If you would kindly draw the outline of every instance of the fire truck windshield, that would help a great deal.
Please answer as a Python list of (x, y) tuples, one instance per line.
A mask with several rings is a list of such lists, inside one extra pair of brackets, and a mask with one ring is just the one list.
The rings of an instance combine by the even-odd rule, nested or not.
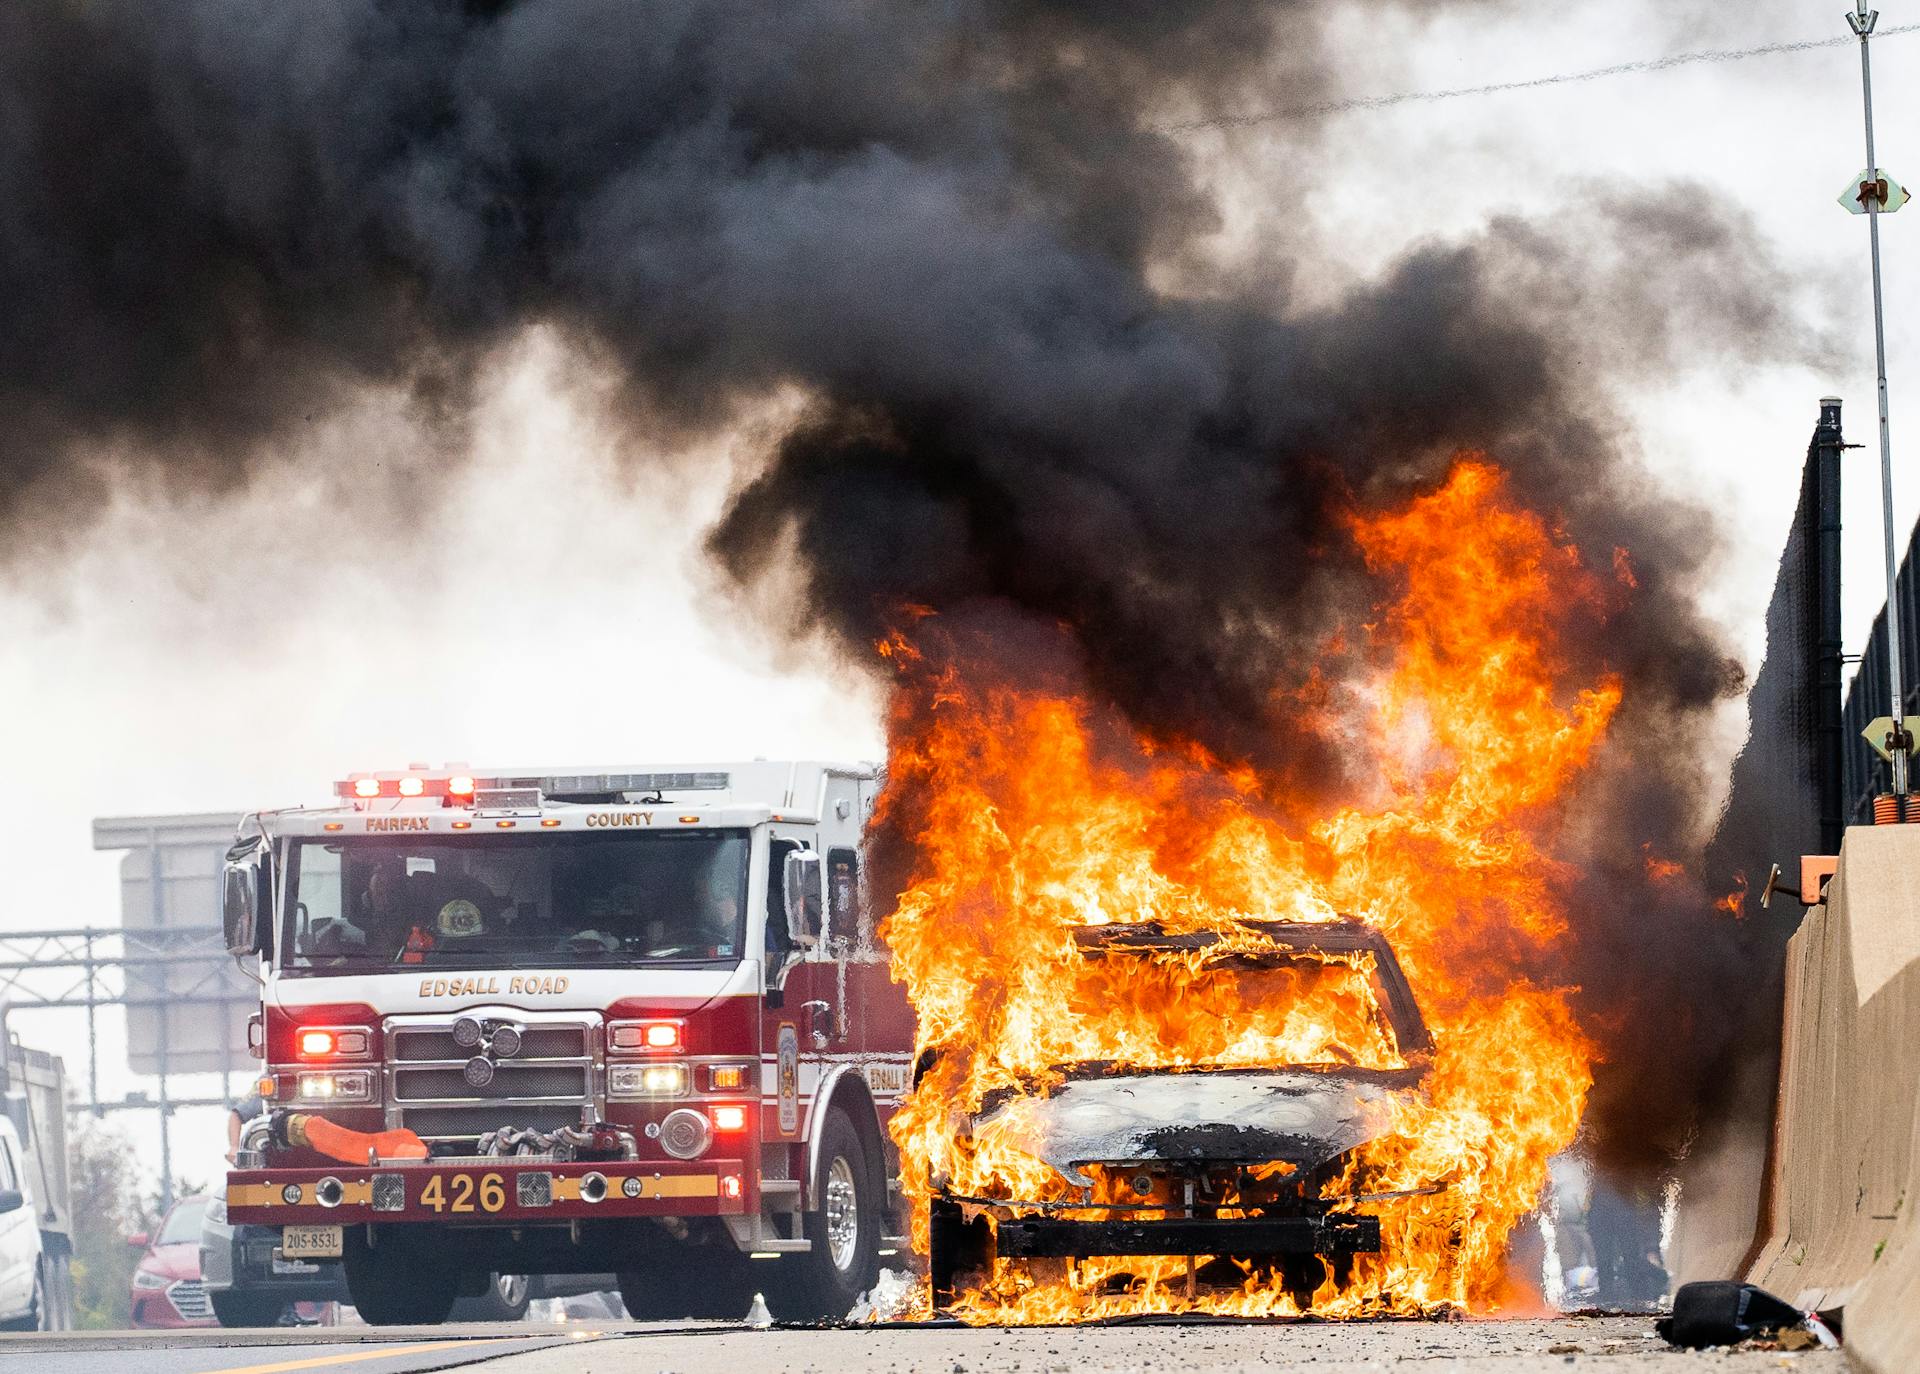
[(278, 960), (283, 969), (316, 973), (468, 968), (490, 965), (551, 966), (736, 962), (744, 946), (749, 837), (746, 830), (702, 830), (659, 833), (582, 834), (297, 840), (289, 847), (287, 912)]

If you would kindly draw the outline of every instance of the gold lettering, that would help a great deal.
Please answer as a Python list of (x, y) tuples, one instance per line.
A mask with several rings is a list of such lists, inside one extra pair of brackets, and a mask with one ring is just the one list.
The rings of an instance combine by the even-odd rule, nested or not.
[[(422, 979), (419, 985), (419, 995), (423, 997), (469, 997), (485, 995), (500, 996), (502, 989), (502, 975), (461, 976), (450, 979)], [(571, 980), (565, 976), (512, 976), (506, 980), (506, 989), (509, 993), (529, 995), (554, 995), (566, 993)]]
[(650, 826), (652, 821), (652, 812), (622, 812), (620, 813), (588, 813), (585, 823), (589, 828), (629, 828)]

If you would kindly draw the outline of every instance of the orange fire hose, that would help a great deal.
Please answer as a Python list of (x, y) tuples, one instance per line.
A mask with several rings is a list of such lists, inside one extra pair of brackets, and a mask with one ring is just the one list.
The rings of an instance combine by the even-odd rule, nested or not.
[(351, 1164), (365, 1164), (377, 1159), (425, 1159), (427, 1148), (415, 1133), (406, 1129), (392, 1129), (374, 1133), (351, 1130), (312, 1114), (289, 1114), (285, 1121), (285, 1135), (290, 1144), (310, 1148), (332, 1159)]

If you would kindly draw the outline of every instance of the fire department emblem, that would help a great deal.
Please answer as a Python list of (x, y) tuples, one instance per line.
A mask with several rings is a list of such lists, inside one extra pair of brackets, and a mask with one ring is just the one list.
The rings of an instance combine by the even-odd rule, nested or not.
[(779, 1130), (784, 1134), (790, 1134), (798, 1130), (799, 1112), (798, 1093), (799, 1041), (797, 1029), (792, 1023), (780, 1023), (777, 1038), (777, 1054), (778, 1114)]
[(455, 899), (446, 903), (439, 911), (436, 924), (440, 934), (452, 937), (465, 937), (482, 933), (483, 919), (480, 909), (472, 902), (465, 899)]

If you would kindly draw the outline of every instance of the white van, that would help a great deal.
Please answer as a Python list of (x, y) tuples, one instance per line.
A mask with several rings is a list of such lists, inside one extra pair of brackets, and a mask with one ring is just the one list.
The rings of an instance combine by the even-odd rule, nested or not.
[(20, 1139), (11, 1121), (0, 1115), (0, 1330), (40, 1330), (48, 1307), (48, 1285), (39, 1220)]

